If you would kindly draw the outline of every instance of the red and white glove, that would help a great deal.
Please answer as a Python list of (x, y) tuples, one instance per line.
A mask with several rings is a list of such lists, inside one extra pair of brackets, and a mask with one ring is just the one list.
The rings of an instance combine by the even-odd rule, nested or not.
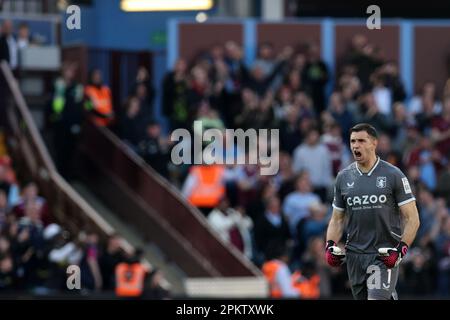
[(328, 240), (326, 246), (326, 259), (328, 264), (333, 267), (339, 267), (343, 262), (344, 256), (345, 258), (345, 253), (339, 248), (333, 240)]
[(389, 269), (393, 268), (399, 265), (399, 264), (403, 258), (407, 253), (408, 249), (409, 248), (407, 244), (402, 241), (399, 244), (396, 248), (379, 248), (378, 250), (379, 254), (378, 259), (382, 261), (386, 266)]

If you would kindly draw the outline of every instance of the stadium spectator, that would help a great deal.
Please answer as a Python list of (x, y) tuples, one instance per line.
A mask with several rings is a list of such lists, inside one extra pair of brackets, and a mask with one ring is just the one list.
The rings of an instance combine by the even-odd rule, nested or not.
[(328, 69), (324, 61), (320, 57), (320, 47), (316, 44), (310, 44), (308, 49), (307, 58), (307, 63), (304, 70), (304, 78), (305, 86), (306, 90), (313, 101), (315, 111), (319, 115), (325, 108), (325, 87), (329, 79)]
[(98, 236), (95, 232), (89, 231), (84, 235), (82, 237), (82, 254), (81, 259), (79, 264), (80, 268), (80, 271), (83, 276), (81, 278), (81, 285), (84, 290), (93, 290), (98, 291), (103, 287), (102, 280), (102, 276), (99, 264), (99, 255), (98, 240)]
[(209, 165), (204, 164), (202, 165), (195, 165), (190, 168), (189, 173), (184, 183), (182, 191), (183, 196), (193, 205), (199, 208), (205, 216), (215, 207), (217, 206), (220, 200), (225, 194), (225, 169), (224, 165), (215, 164)]
[(14, 32), (14, 28), (13, 24), (11, 20), (7, 19), (3, 21), (1, 28), (0, 41), (0, 61), (5, 60), (9, 65), (12, 71), (16, 71), (18, 64), (18, 45), (16, 40), (13, 34)]
[(165, 300), (170, 299), (171, 295), (170, 291), (166, 289), (163, 283), (164, 274), (161, 269), (155, 268), (149, 274), (145, 291), (144, 296), (145, 299), (158, 300)]
[(102, 73), (100, 69), (95, 69), (91, 71), (89, 78), (89, 83), (85, 87), (85, 109), (91, 113), (91, 117), (96, 125), (101, 126), (107, 126), (111, 125), (114, 120), (114, 112), (112, 102), (112, 96), (109, 87), (103, 83)]
[(147, 125), (146, 130), (146, 134), (144, 138), (137, 144), (138, 152), (147, 163), (160, 174), (168, 179), (168, 173), (169, 151), (170, 141), (161, 135), (161, 127), (159, 123), (155, 121), (150, 121)]
[(436, 191), (439, 196), (445, 199), (448, 208), (449, 206), (450, 208), (450, 182), (449, 184), (450, 178), (450, 162), (449, 160), (446, 167), (439, 175), (436, 188)]
[(84, 90), (82, 85), (75, 80), (75, 73), (78, 66), (74, 63), (64, 62), (62, 69), (62, 75), (55, 80), (51, 95), (52, 99), (49, 108), (49, 120), (53, 135), (53, 140), (55, 152), (55, 161), (58, 168), (63, 177), (70, 179), (74, 178), (75, 174), (75, 158), (78, 139), (81, 131), (81, 125), (84, 113), (83, 108), (83, 102)]
[(254, 238), (256, 251), (254, 257), (256, 265), (260, 265), (268, 256), (269, 252), (269, 244), (274, 241), (287, 244), (291, 238), (291, 235), (288, 224), (281, 211), (280, 200), (275, 195), (266, 200), (264, 213), (262, 214), (256, 219), (254, 229)]
[(37, 213), (45, 226), (49, 224), (51, 220), (48, 206), (47, 202), (43, 197), (39, 196), (39, 191), (38, 187), (34, 182), (30, 182), (24, 186), (20, 200), (17, 205), (13, 207), (13, 212), (18, 218), (25, 216), (25, 209), (27, 205), (34, 204), (39, 212)]
[(122, 250), (121, 245), (122, 238), (117, 234), (113, 234), (108, 238), (106, 247), (102, 253), (99, 260), (100, 270), (102, 277), (103, 290), (112, 291), (115, 287), (115, 269), (118, 264), (126, 260), (126, 253)]
[(267, 258), (266, 262), (262, 265), (262, 271), (269, 285), (270, 295), (271, 298), (291, 298), (300, 296), (300, 292), (293, 287), (292, 280), (292, 275), (287, 264), (289, 260), (289, 255), (288, 250), (285, 244), (281, 242), (274, 242), (269, 243)]
[(295, 173), (297, 173), (303, 170), (307, 171), (309, 174), (313, 188), (315, 193), (319, 195), (323, 201), (328, 200), (328, 192), (333, 180), (332, 158), (327, 146), (320, 141), (320, 135), (318, 129), (312, 129), (307, 135), (304, 142), (294, 150), (293, 161), (293, 169)]
[(190, 113), (190, 107), (188, 103), (188, 87), (187, 64), (184, 59), (179, 59), (175, 65), (174, 70), (165, 75), (162, 87), (162, 107), (164, 115), (169, 119), (171, 128), (173, 130), (177, 128), (189, 128), (188, 118)]
[(436, 87), (435, 82), (428, 81), (423, 84), (422, 89), (420, 95), (415, 95), (410, 101), (408, 107), (408, 113), (414, 116), (424, 111), (426, 106), (424, 105), (429, 104), (431, 109), (433, 113), (437, 114), (442, 111), (442, 106), (441, 102), (437, 99)]
[(301, 219), (309, 216), (309, 208), (312, 204), (320, 201), (320, 197), (311, 191), (310, 174), (306, 171), (301, 171), (298, 175), (295, 182), (295, 191), (289, 194), (285, 199), (283, 203), (283, 212), (286, 217), (288, 221), (291, 232), (295, 235), (297, 225)]
[(253, 222), (249, 217), (244, 215), (240, 211), (230, 207), (228, 199), (224, 196), (220, 201), (217, 207), (210, 212), (207, 218), (209, 223), (213, 230), (215, 230), (222, 240), (233, 245), (236, 248), (243, 253), (249, 258), (251, 258), (252, 248), (251, 239), (248, 237), (253, 226)]
[(140, 248), (137, 248), (131, 256), (124, 262), (118, 264), (115, 269), (115, 280), (116, 278), (115, 290), (116, 296), (120, 298), (131, 299), (137, 299), (142, 298), (145, 292), (146, 286), (145, 286), (148, 275), (148, 269), (141, 263), (143, 252)]
[(8, 176), (8, 168), (5, 164), (0, 164), (0, 190), (4, 191), (7, 197), (8, 208), (10, 208), (16, 204), (19, 200), (20, 196), (19, 193), (19, 189), (17, 185), (17, 184), (12, 181), (11, 176)]
[(435, 144), (436, 149), (440, 152), (440, 154), (448, 158), (450, 155), (450, 98), (446, 98), (443, 103), (442, 112), (441, 114), (434, 117), (431, 124), (431, 136), (432, 140)]
[(141, 65), (138, 69), (135, 82), (132, 88), (130, 95), (135, 95), (140, 99), (141, 103), (141, 107), (146, 118), (152, 119), (154, 115), (153, 106), (155, 95), (155, 89), (153, 86), (148, 69)]
[(144, 131), (145, 125), (145, 121), (141, 116), (142, 112), (140, 103), (137, 97), (132, 96), (127, 99), (125, 106), (125, 110), (124, 114), (120, 117), (119, 130), (121, 139), (133, 150), (137, 152), (137, 147), (138, 143), (144, 139), (145, 135)]

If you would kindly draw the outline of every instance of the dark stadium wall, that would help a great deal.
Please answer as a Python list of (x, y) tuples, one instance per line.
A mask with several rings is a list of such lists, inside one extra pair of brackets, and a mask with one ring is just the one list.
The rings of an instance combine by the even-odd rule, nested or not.
[(446, 26), (415, 26), (414, 57), (415, 89), (418, 93), (424, 82), (429, 81), (434, 81), (437, 86), (439, 95), (443, 94), (441, 90), (442, 89), (446, 81), (450, 76), (450, 23)]
[(288, 23), (284, 24), (272, 23), (260, 23), (257, 27), (258, 43), (268, 42), (273, 44), (276, 51), (280, 50), (285, 46), (289, 45), (294, 47), (294, 49), (298, 49), (308, 43), (314, 43), (321, 47), (321, 23), (315, 23), (308, 24), (304, 23)]
[(228, 41), (234, 41), (241, 45), (243, 44), (243, 25), (240, 23), (222, 23), (218, 24), (214, 23), (201, 24), (193, 23), (181, 23), (179, 26), (179, 50), (180, 56), (185, 57), (190, 63), (194, 59), (213, 46), (217, 44), (222, 44)]

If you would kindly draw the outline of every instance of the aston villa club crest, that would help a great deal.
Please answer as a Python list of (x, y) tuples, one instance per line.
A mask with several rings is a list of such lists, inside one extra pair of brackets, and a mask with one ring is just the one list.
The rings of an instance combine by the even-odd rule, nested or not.
[(376, 184), (377, 187), (380, 188), (385, 188), (386, 186), (386, 177), (377, 177)]

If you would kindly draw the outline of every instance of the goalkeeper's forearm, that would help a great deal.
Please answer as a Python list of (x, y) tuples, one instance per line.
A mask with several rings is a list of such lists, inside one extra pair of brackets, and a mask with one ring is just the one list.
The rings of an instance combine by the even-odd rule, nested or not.
[(400, 210), (404, 220), (404, 230), (402, 240), (404, 242), (409, 246), (413, 243), (418, 229), (420, 224), (419, 217), (415, 201), (406, 204), (400, 207)]
[(335, 209), (333, 209), (332, 217), (331, 218), (328, 226), (326, 240), (332, 240), (337, 243), (338, 243), (342, 236), (344, 227), (344, 212), (338, 211)]

